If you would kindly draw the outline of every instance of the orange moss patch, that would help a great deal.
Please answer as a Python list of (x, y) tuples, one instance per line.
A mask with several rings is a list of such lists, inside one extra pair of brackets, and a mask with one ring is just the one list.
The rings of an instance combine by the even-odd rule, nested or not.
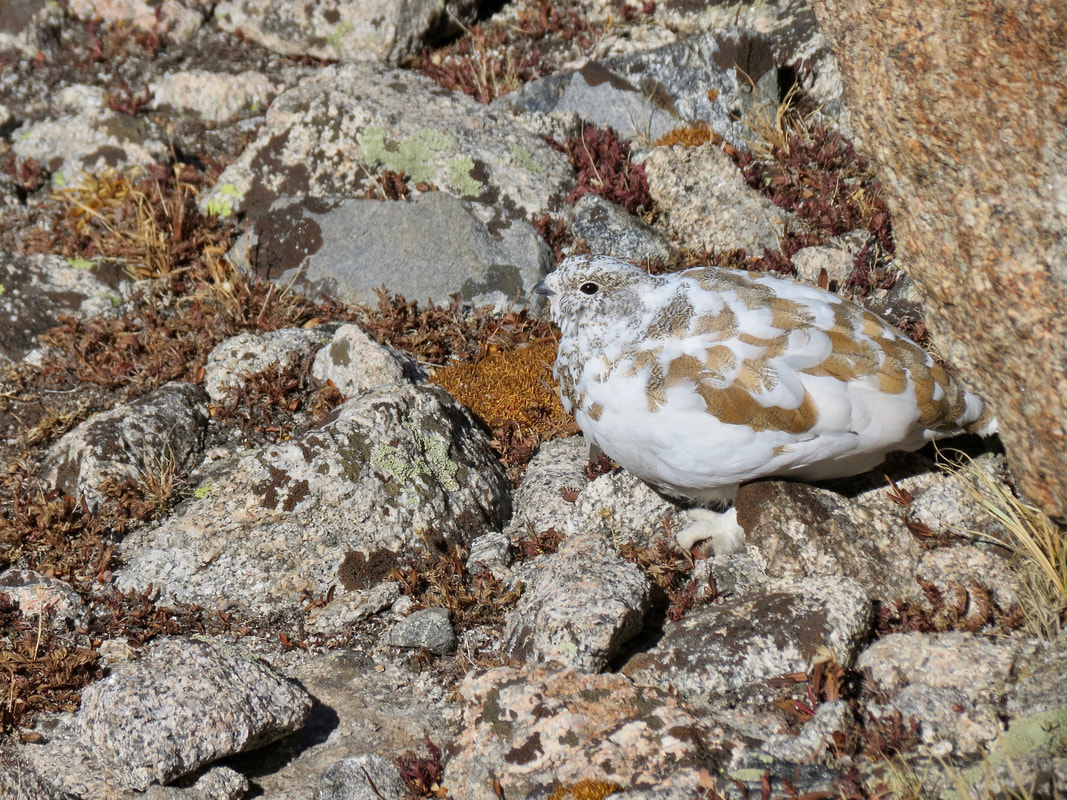
[(556, 342), (542, 341), (489, 355), (476, 363), (460, 362), (433, 370), (431, 379), (467, 406), (492, 428), (513, 421), (531, 428), (546, 438), (557, 435), (571, 420), (562, 407), (551, 372), (556, 354)]
[(716, 143), (722, 143), (722, 138), (714, 132), (709, 124), (702, 122), (696, 122), (689, 125), (672, 130), (654, 142), (654, 147), (681, 145), (685, 147), (695, 147), (709, 142)]
[(595, 779), (584, 779), (574, 784), (557, 789), (550, 795), (549, 800), (603, 800), (622, 788), (619, 784)]
[(448, 391), (491, 428), (494, 436), (494, 447), (499, 453), (510, 480), (517, 485), (527, 464), (542, 441), (577, 434), (577, 426), (562, 407), (551, 371), (556, 353), (556, 342), (552, 340), (539, 340), (527, 345), (494, 352), (475, 363), (461, 362), (434, 369), (430, 379)]

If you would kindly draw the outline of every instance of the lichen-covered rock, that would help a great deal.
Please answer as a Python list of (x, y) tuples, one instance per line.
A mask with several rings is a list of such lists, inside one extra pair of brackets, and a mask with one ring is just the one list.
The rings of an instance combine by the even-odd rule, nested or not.
[(766, 38), (752, 31), (732, 27), (695, 35), (655, 48), (587, 63), (576, 71), (558, 73), (528, 84), (496, 101), (500, 105), (518, 111), (559, 114), (578, 113), (582, 119), (602, 127), (611, 127), (625, 139), (654, 141), (675, 129), (696, 122), (708, 122), (715, 132), (740, 147), (747, 130), (740, 121), (754, 104), (778, 104), (778, 78), (772, 49)]
[(790, 215), (747, 185), (740, 171), (718, 145), (709, 143), (695, 147), (659, 147), (652, 150), (644, 162), (651, 196), (663, 213), (662, 225), (680, 245), (698, 250), (705, 249), (724, 252), (742, 248), (751, 256), (761, 256), (765, 248), (777, 253), (779, 239), (785, 232)]
[(517, 797), (537, 797), (580, 780), (598, 780), (635, 790), (655, 789), (658, 797), (679, 800), (698, 796), (701, 769), (716, 774), (724, 759), (715, 731), (699, 727), (694, 716), (676, 696), (657, 688), (636, 685), (620, 675), (593, 675), (541, 667), (527, 667), (522, 669), (500, 668), (466, 677), (459, 690), (465, 701), (464, 727), (451, 748), (455, 754), (445, 766), (444, 783), (450, 794), (470, 800), (495, 800), (494, 779)]
[(6, 323), (0, 328), (0, 357), (17, 360), (27, 355), (35, 345), (37, 336), (57, 324), (59, 316), (100, 314), (111, 306), (117, 293), (95, 277), (89, 262), (75, 262), (76, 267), (67, 259), (50, 255), (20, 257), (0, 252), (0, 314)]
[(311, 699), (305, 691), (249, 655), (227, 645), (191, 640), (168, 639), (157, 644), (139, 661), (114, 666), (109, 676), (85, 690), (77, 717), (84, 743), (123, 780), (123, 785), (143, 791), (153, 782), (166, 783), (223, 757), (262, 746), (299, 728), (311, 709)]
[[(326, 68), (274, 100), (258, 138), (222, 173), (212, 193), (203, 201), (205, 208), (224, 215), (241, 209), (251, 213), (253, 223), (278, 197), (357, 198), (376, 188), (375, 177), (382, 171), (403, 172), (412, 185), (427, 181), (452, 194), (491, 205), (499, 219), (557, 211), (574, 184), (569, 160), (534, 136), (462, 94), (446, 92), (414, 72), (365, 66)], [(278, 273), (293, 264), (272, 262)]]
[(1064, 403), (1067, 368), (1067, 126), (1067, 63), (1062, 59), (1067, 20), (1060, 2), (1003, 3), (986, 0), (965, 4), (941, 0), (917, 5), (905, 0), (812, 0), (811, 5), (839, 60), (860, 145), (874, 158), (886, 190), (898, 256), (922, 290), (941, 351), (997, 413), (1002, 437), (1021, 489), (1052, 516), (1067, 517), (1067, 407)]
[(46, 166), (53, 175), (53, 183), (57, 188), (78, 185), (89, 175), (101, 174), (109, 169), (122, 169), (153, 164), (166, 158), (168, 151), (166, 144), (151, 124), (139, 118), (109, 110), (105, 107), (89, 107), (77, 113), (53, 119), (45, 119), (25, 126), (20, 136), (15, 138), (11, 149), (22, 159), (33, 159)]
[(697, 608), (677, 622), (667, 626), (663, 637), (654, 648), (631, 658), (622, 671), (636, 681), (666, 688), (670, 686), (687, 698), (706, 703), (716, 695), (788, 673), (806, 672), (818, 653), (831, 651), (839, 663), (848, 664), (867, 633), (871, 608), (864, 589), (853, 580), (821, 578), (791, 583), (783, 582), (771, 583), (750, 593)]
[(323, 596), (332, 584), (341, 589), (366, 589), (384, 579), (400, 557), (451, 544), (466, 544), (488, 529), (499, 528), (510, 513), (510, 494), (505, 476), (485, 433), (442, 389), (399, 384), (364, 393), (335, 409), (316, 427), (284, 443), (268, 446), (238, 460), (218, 482), (203, 487), (157, 527), (128, 535), (121, 545), (125, 565), (118, 574), (119, 584), (127, 588), (164, 587), (167, 596), (213, 605), (234, 603), (262, 608), (291, 607), (305, 594)]
[(136, 401), (93, 416), (66, 434), (49, 449), (42, 468), (42, 477), (60, 490), (76, 497), (83, 495), (91, 506), (105, 498), (99, 488), (107, 480), (139, 484), (160, 480), (188, 471), (198, 463), (202, 453), (207, 420), (204, 407), (206, 395), (198, 385), (184, 383), (169, 383)]
[(238, 31), (274, 51), (288, 55), (305, 55), (320, 59), (365, 62), (387, 61), (398, 63), (410, 58), (437, 39), (457, 31), (460, 25), (473, 23), (476, 4), (470, 0), (414, 0), (410, 2), (381, 4), (372, 0), (327, 0), (310, 4), (272, 0), (224, 0), (215, 7), (214, 16), (223, 30)]
[(622, 559), (605, 539), (594, 533), (569, 537), (556, 553), (546, 556), (515, 608), (508, 613), (504, 634), (504, 650), (510, 657), (531, 663), (554, 662), (586, 673), (602, 670), (625, 642), (640, 630), (649, 600), (649, 581), (635, 565)]

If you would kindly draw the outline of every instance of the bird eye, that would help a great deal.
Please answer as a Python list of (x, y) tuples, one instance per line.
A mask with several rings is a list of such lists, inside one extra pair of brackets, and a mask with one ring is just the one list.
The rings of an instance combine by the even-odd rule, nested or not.
[(599, 287), (596, 283), (592, 282), (586, 282), (579, 287), (579, 290), (583, 293), (587, 295), (593, 295), (598, 291)]

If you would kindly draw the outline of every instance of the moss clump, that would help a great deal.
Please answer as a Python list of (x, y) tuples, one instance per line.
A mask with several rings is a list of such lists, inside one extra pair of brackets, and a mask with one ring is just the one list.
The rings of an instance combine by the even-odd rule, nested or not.
[(584, 779), (571, 785), (562, 787), (556, 790), (549, 796), (549, 800), (603, 800), (622, 788), (619, 784), (595, 779)]

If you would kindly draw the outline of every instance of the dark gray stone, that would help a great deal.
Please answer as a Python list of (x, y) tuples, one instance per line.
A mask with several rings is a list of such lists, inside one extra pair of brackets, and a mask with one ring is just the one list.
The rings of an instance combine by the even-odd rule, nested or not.
[(255, 265), (261, 274), (314, 295), (323, 290), (345, 302), (377, 305), (376, 291), (383, 286), (412, 300), (447, 303), (450, 295), (457, 292), (469, 303), (502, 306), (526, 303), (533, 287), (553, 266), (551, 252), (530, 224), (514, 218), (486, 222), (476, 205), (444, 192), (429, 192), (406, 202), (350, 199), (327, 202), (288, 199), (278, 201), (258, 219), (254, 229)]
[(455, 650), (457, 639), (446, 608), (426, 608), (412, 613), (395, 624), (389, 634), (389, 643), (394, 646), (406, 648), (425, 648), (437, 655), (444, 655)]

